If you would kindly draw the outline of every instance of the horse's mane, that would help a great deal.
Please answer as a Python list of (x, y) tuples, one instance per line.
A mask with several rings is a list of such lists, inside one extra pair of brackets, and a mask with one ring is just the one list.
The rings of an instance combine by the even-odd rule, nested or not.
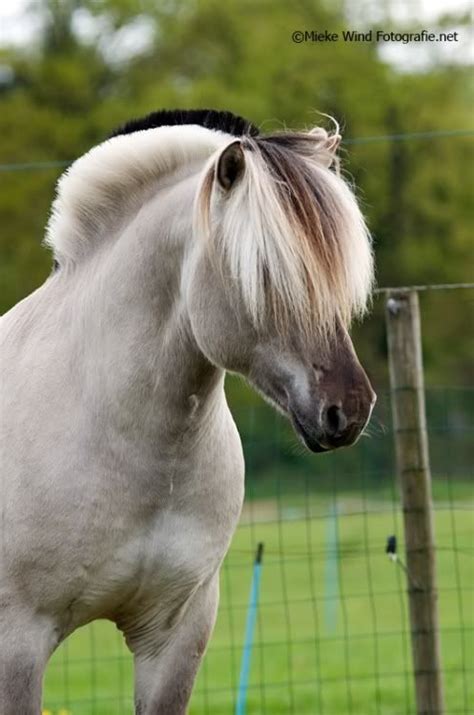
[(153, 112), (141, 118), (129, 120), (111, 132), (110, 137), (166, 126), (198, 125), (211, 130), (216, 130), (237, 137), (246, 135), (257, 136), (260, 130), (247, 119), (227, 111), (220, 111), (211, 109), (189, 110), (177, 109), (175, 110), (161, 110)]
[(94, 147), (74, 162), (59, 179), (56, 198), (54, 202), (46, 233), (45, 244), (53, 249), (54, 257), (60, 265), (67, 263), (76, 264), (117, 228), (117, 223), (125, 212), (130, 216), (134, 215), (156, 186), (156, 181), (185, 165), (200, 161), (204, 162), (219, 149), (223, 148), (229, 141), (229, 135), (219, 131), (210, 130), (198, 125), (165, 125), (145, 130), (129, 128)]
[[(256, 323), (262, 322), (270, 309), (282, 327), (291, 320), (309, 332), (316, 327), (327, 334), (333, 331), (338, 321), (348, 323), (352, 316), (363, 312), (369, 295), (373, 277), (372, 254), (367, 230), (353, 193), (339, 174), (334, 149), (336, 136), (321, 128), (306, 132), (283, 132), (264, 136), (247, 120), (229, 113), (212, 110), (176, 110), (155, 112), (143, 118), (130, 121), (115, 130), (109, 139), (91, 150), (72, 165), (60, 180), (46, 239), (58, 261), (78, 262), (111, 226), (111, 217), (123, 213), (124, 207), (143, 202), (144, 192), (160, 177), (190, 162), (209, 160), (196, 201), (195, 227), (213, 240), (214, 255), (221, 258), (221, 266), (238, 282), (249, 313)], [(236, 137), (240, 138), (245, 160), (244, 176), (233, 189), (223, 213), (221, 231), (212, 232), (210, 219), (217, 157)]]
[(373, 261), (370, 237), (353, 192), (340, 174), (334, 147), (340, 138), (320, 128), (307, 132), (284, 132), (272, 135), (246, 136), (241, 139), (245, 160), (245, 171), (242, 179), (232, 190), (222, 216), (222, 224), (217, 231), (211, 229), (212, 198), (215, 180), (215, 160), (204, 175), (197, 204), (196, 225), (199, 231), (210, 238), (222, 265), (238, 282), (248, 310), (256, 326), (265, 322), (270, 310), (283, 333), (291, 323), (297, 326), (300, 334), (314, 335), (315, 330), (326, 336), (334, 333), (340, 323), (348, 325), (353, 317), (364, 314), (373, 283)]

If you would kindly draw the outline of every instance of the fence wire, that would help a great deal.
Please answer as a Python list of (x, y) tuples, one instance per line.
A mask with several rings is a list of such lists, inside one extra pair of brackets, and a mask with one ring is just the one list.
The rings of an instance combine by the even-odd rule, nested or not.
[[(394, 134), (368, 136), (352, 137), (344, 138), (342, 143), (345, 145), (362, 145), (375, 143), (416, 141), (443, 138), (470, 137), (474, 136), (474, 129), (464, 129), (440, 130), (413, 132), (409, 132)], [(75, 161), (72, 159), (61, 159), (59, 160), (42, 160), (17, 162), (19, 161), (0, 163), (0, 172), (27, 171), (31, 171), (66, 168)]]

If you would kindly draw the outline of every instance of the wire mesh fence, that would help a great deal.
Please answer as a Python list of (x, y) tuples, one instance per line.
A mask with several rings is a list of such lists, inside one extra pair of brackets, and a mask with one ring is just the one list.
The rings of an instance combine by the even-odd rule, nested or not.
[[(195, 686), (190, 711), (191, 715), (227, 715), (236, 712), (240, 665), (254, 555), (257, 544), (263, 541), (265, 548), (247, 702), (247, 713), (309, 715), (406, 715), (416, 712), (405, 572), (384, 553), (387, 537), (395, 534), (403, 552), (403, 521), (396, 475), (389, 391), (380, 390), (370, 435), (351, 449), (314, 458), (299, 447), (287, 422), (265, 405), (233, 409), (243, 439), (247, 465), (246, 498), (241, 521), (221, 573), (221, 601), (215, 631)], [(425, 393), (432, 470), (442, 657), (447, 715), (471, 714), (474, 698), (474, 580), (473, 476), (474, 388), (428, 386)], [(97, 622), (75, 633), (55, 654), (46, 676), (45, 710), (53, 715), (99, 715), (129, 713), (133, 710), (132, 659), (113, 625)]]
[[(386, 560), (384, 548), (387, 534), (402, 535), (401, 514), (393, 470), (369, 470), (362, 468), (371, 445), (357, 446), (352, 470), (341, 472), (328, 455), (325, 468), (329, 481), (318, 479), (321, 466), (306, 467), (306, 459), (297, 454), (294, 461), (302, 466), (284, 474), (278, 448), (275, 452), (275, 476), (257, 484), (252, 479), (256, 456), (248, 458), (249, 477), (247, 498), (240, 527), (223, 568), (221, 603), (218, 624), (195, 691), (191, 713), (231, 713), (235, 701), (253, 554), (258, 541), (265, 542), (265, 559), (249, 701), (249, 712), (311, 713), (357, 713), (414, 712), (404, 574)], [(430, 432), (444, 438), (434, 481), (442, 632), (448, 712), (469, 712), (469, 689), (472, 666), (472, 559), (474, 555), (468, 471), (451, 468), (445, 456), (472, 438), (472, 422), (466, 422), (474, 404), (474, 392), (461, 392), (466, 407), (460, 415), (455, 394), (462, 391), (428, 389), (428, 408), (432, 415)], [(62, 708), (72, 713), (130, 712), (131, 697), (131, 663), (118, 635), (95, 623), (72, 639), (55, 657), (48, 674), (46, 705), (54, 713)], [(251, 424), (270, 415), (253, 409), (249, 415), (239, 415)], [(390, 429), (379, 438), (391, 459)], [(286, 426), (272, 415), (283, 446)], [(388, 394), (380, 399), (386, 425)], [(461, 428), (452, 424), (465, 418)]]

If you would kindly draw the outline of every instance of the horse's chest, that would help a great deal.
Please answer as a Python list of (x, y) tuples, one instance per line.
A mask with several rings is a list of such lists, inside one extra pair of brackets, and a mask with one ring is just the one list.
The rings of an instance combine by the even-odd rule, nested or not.
[(182, 497), (177, 486), (175, 500), (171, 501), (170, 506), (162, 511), (158, 509), (141, 534), (141, 549), (144, 574), (152, 582), (162, 579), (166, 582), (168, 575), (182, 581), (205, 578), (216, 569), (226, 551), (237, 522), (242, 502), (242, 491), (239, 485), (234, 485), (229, 489), (228, 485), (216, 483), (215, 489), (196, 490), (191, 497)]
[(157, 515), (156, 519), (131, 533), (129, 538), (117, 546), (113, 555), (107, 562), (88, 591), (98, 595), (103, 603), (105, 615), (138, 614), (151, 610), (159, 612), (161, 618), (167, 618), (170, 613), (175, 611), (177, 604), (184, 603), (199, 586), (209, 580), (218, 568), (228, 545), (229, 535), (208, 528), (194, 516), (171, 512)]
[(146, 517), (139, 518), (131, 516), (123, 520), (120, 531), (122, 536), (116, 540), (111, 552), (98, 573), (97, 586), (114, 608), (126, 601), (133, 609), (149, 602), (160, 604), (166, 611), (166, 604), (171, 605), (184, 598), (201, 584), (207, 581), (217, 570), (227, 550), (239, 516), (243, 493), (239, 476), (235, 474), (233, 484), (226, 484), (226, 476), (214, 480), (206, 479), (206, 486), (198, 485), (192, 490), (183, 489), (179, 479), (174, 485), (166, 503), (148, 511)]
[(170, 512), (157, 517), (157, 523), (142, 535), (140, 547), (141, 553), (139, 579), (144, 590), (161, 591), (191, 586), (205, 579), (215, 571), (225, 550), (228, 539), (228, 535), (199, 521), (196, 516)]
[[(89, 491), (80, 516), (88, 528), (66, 536), (64, 574), (68, 577), (57, 580), (69, 583), (64, 602), (75, 602), (74, 624), (78, 624), (98, 615), (114, 618), (124, 607), (138, 613), (151, 604), (165, 612), (184, 599), (216, 572), (228, 547), (239, 516), (243, 495), (243, 464), (240, 441), (227, 439), (227, 450), (202, 450), (202, 456), (190, 463), (158, 465), (144, 474), (130, 469), (122, 472), (111, 472), (97, 480), (94, 494)], [(80, 553), (80, 560), (70, 557)], [(76, 540), (81, 537), (80, 550)], [(96, 504), (100, 505), (100, 517)]]

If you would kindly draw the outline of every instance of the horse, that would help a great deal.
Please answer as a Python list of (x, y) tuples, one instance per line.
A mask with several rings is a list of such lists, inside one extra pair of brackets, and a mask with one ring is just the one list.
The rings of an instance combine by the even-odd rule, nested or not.
[(73, 163), (60, 178), (44, 241), (53, 252), (55, 268), (43, 284), (1, 318), (2, 392), (1, 428), (2, 448), (0, 583), (0, 708), (2, 715), (37, 715), (41, 710), (43, 674), (52, 652), (76, 629), (97, 619), (109, 619), (121, 630), (134, 659), (135, 713), (142, 715), (183, 715), (216, 618), (220, 568), (239, 518), (244, 494), (244, 462), (240, 438), (224, 395), (225, 372), (240, 374), (278, 410), (288, 417), (304, 445), (316, 454), (355, 443), (368, 421), (376, 396), (349, 337), (350, 320), (365, 311), (373, 284), (373, 255), (369, 234), (353, 190), (338, 168), (339, 131), (319, 128), (263, 134), (248, 120), (218, 110), (168, 110), (130, 121)]

